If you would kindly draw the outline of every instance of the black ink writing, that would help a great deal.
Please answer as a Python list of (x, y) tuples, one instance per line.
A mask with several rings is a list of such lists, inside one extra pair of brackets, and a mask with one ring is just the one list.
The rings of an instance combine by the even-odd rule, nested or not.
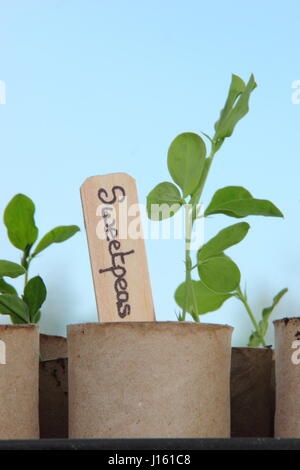
[[(116, 225), (116, 221), (113, 215), (113, 208), (110, 206), (118, 202), (123, 202), (126, 195), (124, 188), (120, 186), (114, 186), (111, 191), (113, 196), (109, 199), (108, 193), (104, 188), (100, 188), (98, 192), (98, 198), (102, 203), (106, 204), (101, 211), (102, 218), (103, 216), (106, 239), (108, 243), (108, 249), (111, 260), (111, 266), (103, 269), (99, 269), (100, 274), (111, 272), (114, 277), (115, 277), (114, 288), (116, 295), (116, 304), (119, 317), (123, 319), (128, 315), (130, 315), (131, 309), (129, 302), (128, 284), (126, 278), (127, 271), (125, 266), (126, 262), (126, 257), (134, 253), (133, 249), (125, 252), (121, 250), (121, 242), (117, 240), (118, 232)], [(118, 192), (120, 193), (118, 198)]]

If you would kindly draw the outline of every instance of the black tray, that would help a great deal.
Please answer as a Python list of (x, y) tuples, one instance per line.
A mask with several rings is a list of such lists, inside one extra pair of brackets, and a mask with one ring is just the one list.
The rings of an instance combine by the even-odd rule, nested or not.
[(38, 440), (0, 440), (0, 451), (10, 450), (19, 451), (29, 450), (78, 451), (117, 451), (125, 453), (129, 451), (207, 451), (222, 451), (245, 450), (257, 451), (258, 450), (300, 450), (300, 439), (282, 439), (260, 438), (251, 438), (245, 439), (235, 438), (233, 439), (68, 439)]

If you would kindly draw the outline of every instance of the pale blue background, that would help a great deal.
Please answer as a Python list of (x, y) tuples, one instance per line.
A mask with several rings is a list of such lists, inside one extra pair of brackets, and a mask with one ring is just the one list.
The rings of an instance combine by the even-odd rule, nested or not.
[[(231, 251), (231, 255), (238, 263), (247, 282), (250, 300), (257, 310), (269, 304), (274, 294), (288, 285), (290, 292), (274, 316), (299, 315), (299, 217), (300, 213), (299, 174), (299, 143), (300, 107), (291, 103), (292, 81), (300, 79), (299, 56), (299, 26), (300, 6), (298, 1), (214, 1), (138, 1), (2, 0), (0, 15), (0, 77), (7, 85), (7, 104), (0, 107), (1, 182), (0, 212), (15, 193), (22, 192), (30, 196), (37, 204), (36, 218), (42, 234), (58, 224), (78, 224), (83, 227), (79, 188), (86, 176), (116, 172), (128, 172), (137, 179), (141, 202), (156, 183), (167, 179), (166, 152), (171, 141), (180, 131), (210, 132), (223, 104), (232, 71), (246, 79), (253, 71), (259, 85), (251, 102), (251, 111), (216, 158), (203, 200), (207, 203), (216, 189), (229, 184), (242, 184), (257, 197), (268, 198), (278, 205), (286, 216), (285, 220), (251, 218), (252, 230), (245, 242)], [(67, 323), (93, 321), (97, 319), (85, 234), (83, 229), (71, 242), (51, 248), (36, 261), (31, 274), (39, 273), (46, 279), (49, 293), (43, 313), (42, 327), (45, 332), (63, 334)], [(158, 320), (175, 320), (173, 290), (183, 277), (183, 242), (146, 241)], [(203, 321), (228, 323), (237, 327), (234, 337), (234, 344), (245, 345), (250, 329), (248, 318), (237, 301), (231, 300), (219, 312), (207, 315)], [(1, 258), (18, 260), (19, 253), (8, 244), (5, 230), (0, 226)], [(206, 235), (211, 236), (220, 228), (235, 221), (217, 216), (206, 223)], [(271, 343), (273, 332), (271, 327), (269, 338)]]

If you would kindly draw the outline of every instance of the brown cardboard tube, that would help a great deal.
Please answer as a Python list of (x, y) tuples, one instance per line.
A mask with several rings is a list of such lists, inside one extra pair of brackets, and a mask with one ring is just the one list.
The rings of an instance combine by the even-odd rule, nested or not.
[(39, 405), (40, 429), (40, 437), (48, 439), (68, 438), (68, 358), (59, 358), (58, 359), (40, 362), (40, 401)]
[(35, 439), (39, 438), (38, 397), (39, 346), (39, 331), (37, 326), (31, 325), (0, 325), (0, 339), (2, 346), (5, 345), (5, 357), (1, 354), (2, 361), (0, 361), (0, 394), (1, 398), (0, 415), (0, 439)]
[(40, 437), (49, 439), (68, 438), (68, 370), (67, 347), (67, 341), (65, 337), (46, 335), (42, 334), (40, 337), (40, 349), (42, 360), (40, 364), (39, 389), (39, 408), (40, 430)]
[(275, 437), (290, 438), (300, 438), (300, 403), (299, 399), (300, 393), (300, 318), (285, 319), (274, 321), (275, 329), (276, 358), (275, 356), (276, 394), (275, 431)]
[(272, 425), (272, 432), (271, 437), (274, 437), (275, 416), (276, 392), (275, 373), (275, 351), (273, 348), (272, 353), (272, 357), (271, 376), (271, 386), (270, 384), (271, 390), (271, 407)]
[(67, 358), (67, 340), (65, 337), (52, 335), (40, 334), (40, 349), (41, 359), (45, 361), (47, 360), (51, 360), (59, 358)]
[(69, 438), (135, 438), (226, 437), (230, 437), (230, 394), (229, 385), (231, 354), (231, 342), (232, 328), (228, 326), (173, 322), (130, 322), (126, 323), (99, 323), (72, 325), (68, 327), (69, 373)]
[(273, 433), (273, 422), (274, 418), (273, 397), (271, 384), (272, 362), (272, 350), (265, 348), (232, 348), (231, 381), (231, 437), (272, 437)]

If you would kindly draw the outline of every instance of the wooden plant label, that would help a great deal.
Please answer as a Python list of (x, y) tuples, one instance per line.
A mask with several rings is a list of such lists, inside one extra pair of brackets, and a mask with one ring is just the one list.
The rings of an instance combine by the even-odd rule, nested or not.
[(124, 173), (117, 173), (108, 175), (89, 177), (81, 187), (81, 195), (91, 263), (99, 319), (105, 322), (124, 321), (154, 321), (155, 317), (144, 242), (141, 223), (135, 179)]

